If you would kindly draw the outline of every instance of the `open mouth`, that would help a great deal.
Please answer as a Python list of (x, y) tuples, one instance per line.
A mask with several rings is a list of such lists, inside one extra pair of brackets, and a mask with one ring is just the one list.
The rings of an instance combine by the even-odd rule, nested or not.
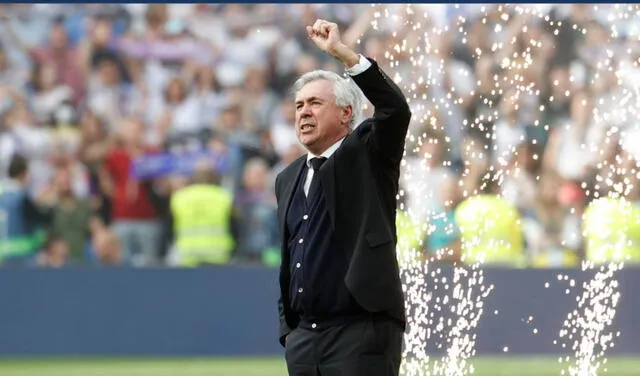
[(301, 132), (305, 133), (310, 131), (314, 129), (315, 127), (314, 125), (310, 124), (302, 124), (300, 128)]

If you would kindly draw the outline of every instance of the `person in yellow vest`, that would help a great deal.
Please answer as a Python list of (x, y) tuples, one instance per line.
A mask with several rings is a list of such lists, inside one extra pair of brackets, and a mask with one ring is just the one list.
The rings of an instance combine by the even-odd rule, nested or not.
[(197, 164), (191, 184), (176, 190), (173, 194), (170, 201), (170, 209), (172, 218), (174, 245), (169, 260), (169, 265), (184, 267), (193, 267), (210, 264), (224, 264), (229, 262), (235, 245), (232, 229), (232, 204), (233, 198), (231, 193), (219, 185), (219, 178), (207, 160)]
[(521, 267), (526, 263), (522, 226), (518, 209), (507, 201), (499, 196), (499, 175), (494, 172), (488, 172), (481, 180), (480, 192), (477, 196), (468, 197), (460, 203), (455, 212), (455, 220), (459, 228), (461, 239), (461, 245), (462, 261), (469, 265), (475, 263)]
[(402, 210), (397, 210), (396, 214), (397, 242), (396, 251), (398, 261), (401, 267), (409, 267), (415, 263), (425, 258), (424, 256), (422, 240), (424, 232), (420, 223), (406, 211)]
[(615, 197), (603, 197), (590, 202), (583, 215), (583, 231), (585, 242), (585, 253), (586, 259), (597, 264), (619, 261), (636, 264), (640, 263), (640, 207), (637, 202)]

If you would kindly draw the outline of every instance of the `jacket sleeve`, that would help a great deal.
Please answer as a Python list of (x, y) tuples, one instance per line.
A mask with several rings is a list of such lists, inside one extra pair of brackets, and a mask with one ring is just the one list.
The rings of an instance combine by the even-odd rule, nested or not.
[(292, 332), (293, 329), (289, 327), (286, 321), (284, 311), (284, 307), (282, 297), (278, 298), (278, 309), (280, 322), (279, 335), (279, 342), (284, 348), (286, 344), (286, 338), (288, 334)]
[(375, 151), (395, 164), (399, 164), (403, 156), (405, 139), (411, 118), (411, 112), (406, 99), (401, 90), (386, 73), (382, 71), (374, 60), (370, 59), (372, 65), (365, 71), (352, 77), (367, 98), (374, 105), (373, 126), (368, 141)]

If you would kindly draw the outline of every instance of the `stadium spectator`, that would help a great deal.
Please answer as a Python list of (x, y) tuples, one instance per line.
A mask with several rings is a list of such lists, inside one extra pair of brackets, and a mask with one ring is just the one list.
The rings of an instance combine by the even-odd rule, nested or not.
[(0, 44), (0, 87), (4, 90), (11, 88), (15, 90), (23, 90), (28, 79), (26, 69), (22, 69), (15, 66), (15, 63), (11, 62), (9, 57), (3, 47)]
[(538, 186), (537, 177), (539, 177), (540, 165), (533, 157), (537, 155), (535, 146), (525, 140), (516, 143), (514, 154), (504, 169), (505, 173), (504, 180), (501, 189), (501, 195), (508, 201), (517, 207), (524, 216), (528, 215), (532, 212), (537, 200)]
[(440, 193), (443, 189), (442, 185), (445, 179), (455, 172), (444, 164), (448, 158), (446, 138), (442, 132), (429, 128), (419, 142), (418, 155), (406, 157), (401, 182), (407, 196), (406, 209), (413, 218), (419, 222), (427, 221), (429, 217), (436, 209), (441, 207)]
[(215, 73), (213, 67), (207, 64), (194, 64), (191, 69), (193, 76), (192, 80), (196, 83), (192, 95), (198, 103), (199, 109), (199, 117), (202, 127), (206, 127), (218, 118), (225, 107), (229, 105), (229, 97), (227, 93), (222, 90), (215, 77)]
[(490, 167), (490, 160), (491, 156), (490, 142), (480, 133), (478, 127), (474, 130), (469, 132), (464, 138), (462, 142), (462, 171), (461, 175), (462, 193), (463, 198), (471, 197), (479, 193), (480, 184), (484, 175)]
[(460, 202), (461, 195), (460, 195), (457, 176), (453, 175), (447, 175), (441, 180), (440, 185), (441, 189), (437, 198), (437, 202), (428, 218), (428, 232), (426, 236), (425, 250), (430, 260), (450, 263), (459, 261), (461, 256), (461, 246), (460, 231), (455, 216), (456, 214), (455, 209)]
[(478, 194), (463, 200), (455, 209), (455, 223), (459, 227), (461, 236), (461, 258), (463, 262), (470, 264), (480, 262), (491, 265), (504, 265), (514, 267), (522, 267), (526, 265), (526, 257), (522, 226), (519, 213), (516, 207), (512, 205), (498, 195), (503, 174), (495, 171), (489, 171), (480, 177), (478, 184)]
[(44, 229), (50, 219), (50, 213), (43, 208), (51, 202), (51, 195), (44, 191), (37, 201), (31, 198), (28, 190), (29, 178), (28, 160), (20, 155), (14, 155), (11, 160), (8, 171), (10, 180), (3, 182), (0, 186), (0, 262), (6, 266), (27, 266), (33, 263), (38, 251), (42, 249), (45, 239)]
[(104, 120), (110, 129), (115, 130), (125, 117), (129, 114), (128, 107), (131, 103), (132, 91), (131, 85), (126, 82), (120, 67), (116, 58), (112, 56), (106, 56), (99, 59), (96, 64), (96, 68), (90, 75), (88, 79), (87, 98), (86, 104), (88, 109)]
[(110, 220), (110, 202), (109, 198), (101, 188), (99, 175), (101, 170), (102, 164), (112, 147), (113, 141), (106, 126), (102, 120), (91, 111), (86, 111), (82, 116), (79, 122), (79, 126), (80, 140), (76, 154), (78, 161), (84, 165), (87, 171), (89, 195), (92, 210), (107, 224)]
[(585, 211), (584, 218), (584, 228), (586, 259), (596, 264), (601, 264), (609, 262), (627, 262), (631, 264), (640, 264), (640, 216), (640, 208), (632, 201), (630, 202), (621, 197), (613, 197), (609, 196), (596, 199), (589, 204)]
[(273, 184), (270, 178), (268, 165), (263, 159), (255, 158), (248, 161), (244, 168), (244, 174), (243, 187), (234, 195), (234, 210), (238, 230), (236, 252), (233, 258), (242, 263), (262, 263), (263, 253), (279, 247), (275, 197), (271, 188)]
[(52, 216), (48, 235), (53, 239), (57, 239), (66, 244), (68, 258), (76, 264), (80, 264), (87, 261), (88, 242), (90, 239), (90, 220), (93, 214), (89, 201), (85, 198), (78, 197), (73, 190), (72, 174), (69, 166), (63, 166), (58, 168), (54, 176), (53, 189), (55, 197), (55, 201), (52, 209)]
[(299, 145), (295, 136), (294, 123), (294, 116), (295, 114), (294, 105), (288, 98), (280, 102), (278, 110), (274, 115), (271, 122), (270, 137), (274, 149), (279, 158), (283, 158), (290, 150), (292, 146)]
[(228, 170), (226, 175), (231, 179), (231, 186), (235, 188), (239, 186), (242, 182), (242, 166), (249, 160), (254, 157), (261, 156), (262, 152), (261, 150), (262, 142), (260, 134), (245, 124), (241, 106), (233, 104), (224, 109), (218, 121), (214, 123), (211, 129), (213, 135), (223, 144), (229, 147), (232, 161), (232, 167)]
[(150, 266), (159, 264), (159, 257), (160, 225), (144, 184), (131, 174), (131, 167), (132, 159), (142, 155), (147, 150), (142, 142), (144, 124), (137, 118), (128, 118), (121, 122), (118, 137), (118, 143), (107, 155), (99, 175), (100, 187), (111, 200), (111, 211), (110, 216), (113, 222), (112, 227), (123, 249), (125, 263), (138, 266)]
[(33, 93), (31, 97), (31, 107), (33, 111), (35, 119), (42, 124), (49, 124), (53, 122), (54, 115), (60, 106), (64, 103), (71, 100), (73, 93), (71, 88), (63, 84), (60, 84), (54, 64), (50, 62), (37, 62), (34, 64), (31, 82)]
[(176, 190), (172, 195), (170, 205), (175, 243), (169, 258), (170, 265), (188, 267), (228, 263), (232, 256), (235, 246), (233, 227), (233, 194), (220, 186), (220, 180), (209, 161), (203, 160), (197, 162), (191, 183)]
[(51, 237), (46, 242), (44, 246), (44, 250), (36, 255), (36, 264), (41, 267), (57, 268), (69, 265), (69, 244), (64, 239), (56, 237)]
[(92, 254), (98, 264), (108, 266), (116, 266), (122, 263), (123, 255), (122, 248), (117, 237), (109, 227), (104, 225), (101, 219), (95, 217), (90, 220), (92, 247)]
[(567, 209), (560, 203), (560, 189), (562, 182), (559, 176), (552, 171), (545, 171), (540, 178), (538, 193), (533, 205), (525, 214), (523, 218), (524, 235), (528, 246), (529, 256), (536, 267), (552, 267), (575, 266), (575, 262), (578, 258), (577, 251), (565, 238), (570, 225)]
[(69, 87), (72, 91), (73, 104), (78, 105), (83, 98), (86, 90), (85, 84), (84, 73), (81, 66), (77, 48), (69, 43), (67, 30), (62, 20), (58, 19), (53, 22), (49, 31), (49, 42), (47, 45), (34, 48), (29, 50), (35, 61), (42, 64), (52, 64), (56, 72), (56, 76), (60, 83)]
[(169, 81), (165, 89), (164, 96), (164, 111), (158, 121), (161, 133), (177, 134), (184, 133), (196, 133), (202, 128), (203, 124), (200, 115), (201, 108), (196, 97), (189, 96), (186, 83), (181, 79), (177, 77), (173, 77)]
[(589, 93), (583, 90), (574, 92), (570, 105), (570, 116), (568, 120), (559, 119), (551, 134), (544, 159), (547, 168), (558, 172), (562, 178), (576, 182), (583, 182), (587, 177), (587, 169), (599, 152), (602, 139), (596, 127), (592, 125), (593, 119), (593, 99)]

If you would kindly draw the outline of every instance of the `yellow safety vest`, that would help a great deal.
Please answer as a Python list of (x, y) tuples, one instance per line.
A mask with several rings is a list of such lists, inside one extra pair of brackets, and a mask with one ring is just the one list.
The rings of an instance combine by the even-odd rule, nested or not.
[(568, 248), (559, 248), (561, 249), (546, 250), (532, 257), (531, 264), (532, 268), (568, 268), (580, 266), (580, 257), (576, 251)]
[(408, 266), (415, 262), (424, 258), (423, 246), (424, 240), (424, 233), (421, 224), (416, 221), (405, 211), (397, 210), (396, 215), (397, 241), (397, 257), (398, 261), (401, 266)]
[(597, 199), (590, 203), (583, 214), (583, 228), (585, 239), (586, 259), (595, 263), (600, 263), (616, 261), (623, 261), (635, 263), (640, 263), (640, 206), (623, 199), (606, 197)]
[(465, 200), (456, 208), (455, 219), (459, 227), (461, 236), (462, 259), (466, 263), (470, 264), (478, 262), (485, 264), (499, 264), (517, 267), (525, 266), (526, 258), (524, 250), (523, 231), (519, 213), (516, 207), (496, 195), (478, 195)]
[(171, 197), (171, 209), (174, 221), (175, 243), (179, 265), (193, 267), (203, 263), (214, 264), (220, 264), (229, 262), (231, 252), (235, 245), (230, 230), (230, 219), (232, 208), (232, 194), (220, 187), (212, 185), (195, 184), (177, 190)]

